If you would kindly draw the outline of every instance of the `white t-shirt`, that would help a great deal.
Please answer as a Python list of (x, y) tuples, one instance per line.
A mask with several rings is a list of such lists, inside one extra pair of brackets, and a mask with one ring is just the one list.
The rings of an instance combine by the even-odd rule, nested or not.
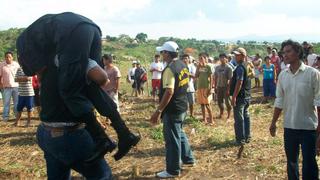
[(317, 56), (317, 54), (311, 53), (313, 54), (309, 54), (307, 57), (307, 60), (308, 66), (312, 66), (314, 63)]
[(161, 62), (155, 63), (157, 62), (152, 62), (150, 68), (151, 70), (155, 69), (160, 71), (153, 71), (152, 74), (152, 79), (161, 79), (161, 74), (164, 68), (163, 63)]
[(136, 68), (137, 67), (133, 67), (129, 69), (128, 74), (128, 78), (130, 82), (133, 82), (134, 79), (130, 77), (134, 77), (135, 72)]
[[(190, 77), (189, 76), (189, 80), (187, 92), (195, 92), (194, 83), (194, 79)], [(188, 68), (189, 72), (192, 76), (195, 76), (196, 72), (196, 66), (195, 68), (194, 64), (190, 63), (192, 64), (188, 64)]]

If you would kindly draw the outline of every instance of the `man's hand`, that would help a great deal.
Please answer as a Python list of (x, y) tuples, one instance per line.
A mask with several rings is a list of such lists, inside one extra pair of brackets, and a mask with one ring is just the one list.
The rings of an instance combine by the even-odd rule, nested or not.
[(155, 112), (154, 112), (150, 119), (150, 122), (154, 125), (158, 124), (159, 122), (159, 121), (161, 114), (161, 113), (157, 111)]
[(275, 122), (272, 122), (269, 128), (270, 134), (273, 138), (274, 137), (276, 136), (276, 131), (277, 127)]

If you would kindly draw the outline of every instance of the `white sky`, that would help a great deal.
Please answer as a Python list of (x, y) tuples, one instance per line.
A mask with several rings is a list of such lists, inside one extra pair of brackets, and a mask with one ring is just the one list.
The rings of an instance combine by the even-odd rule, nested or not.
[(320, 40), (320, 11), (318, 10), (320, 6), (320, 1), (316, 0), (226, 0), (199, 0), (195, 1), (177, 0), (67, 0), (0, 0), (0, 30), (5, 30), (12, 27), (26, 27), (42, 15), (50, 13), (58, 13), (66, 11), (71, 11), (85, 16), (91, 19), (101, 27), (104, 36), (107, 35), (117, 36), (120, 34), (127, 34), (133, 37), (138, 33), (143, 32), (148, 34), (149, 38), (158, 38), (164, 36), (170, 36), (184, 38), (211, 39), (223, 39), (236, 38), (248, 36), (253, 38), (260, 37), (277, 36), (285, 38), (303, 36), (313, 37)]

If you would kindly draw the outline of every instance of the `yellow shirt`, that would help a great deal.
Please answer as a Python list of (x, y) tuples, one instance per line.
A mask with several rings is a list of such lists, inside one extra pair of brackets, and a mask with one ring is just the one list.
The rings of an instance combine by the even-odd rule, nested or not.
[(175, 82), (175, 78), (173, 73), (170, 68), (166, 68), (163, 74), (162, 78), (163, 88), (170, 88), (174, 89)]

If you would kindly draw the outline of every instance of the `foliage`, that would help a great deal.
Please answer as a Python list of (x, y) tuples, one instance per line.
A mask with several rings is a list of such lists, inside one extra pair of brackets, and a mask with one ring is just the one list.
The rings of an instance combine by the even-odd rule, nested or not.
[[(265, 41), (261, 42), (253, 41), (241, 41), (239, 40), (235, 42), (225, 42), (214, 40), (198, 40), (193, 38), (189, 39), (183, 39), (172, 37), (161, 37), (157, 40), (148, 39), (148, 34), (141, 32), (136, 35), (135, 40), (128, 35), (122, 34), (117, 37), (106, 35), (103, 40), (103, 44), (102, 49), (103, 53), (112, 53), (117, 55), (121, 61), (127, 61), (135, 59), (138, 59), (143, 62), (149, 63), (153, 57), (156, 52), (154, 47), (162, 45), (165, 41), (176, 41), (180, 48), (180, 53), (187, 53), (195, 57), (201, 52), (207, 52), (210, 56), (217, 57), (221, 52), (228, 53), (240, 46), (245, 48), (250, 56), (252, 56), (258, 53), (263, 57), (267, 55), (266, 48), (268, 46), (277, 47), (275, 48), (280, 49), (280, 43), (273, 43)], [(0, 31), (0, 56), (4, 57), (3, 56), (6, 51), (11, 51), (16, 52), (15, 42), (18, 36), (24, 29), (11, 28), (11, 29)], [(315, 53), (320, 53), (320, 43), (313, 43)]]
[(148, 36), (147, 34), (143, 33), (138, 33), (135, 38), (136, 39), (140, 42), (144, 42), (143, 43), (147, 42)]

